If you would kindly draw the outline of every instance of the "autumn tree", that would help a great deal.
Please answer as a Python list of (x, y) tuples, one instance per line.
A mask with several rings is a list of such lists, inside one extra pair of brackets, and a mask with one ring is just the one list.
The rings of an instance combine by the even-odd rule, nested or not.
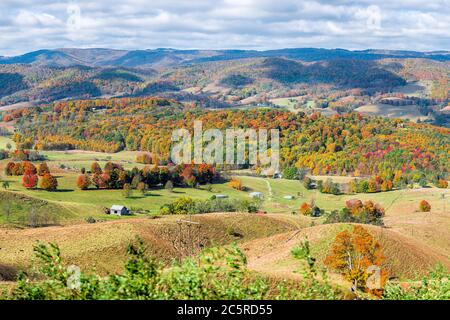
[(48, 191), (53, 191), (57, 189), (58, 185), (57, 179), (55, 177), (48, 173), (44, 174), (41, 180), (40, 185), (41, 188)]
[(237, 190), (243, 190), (243, 188), (244, 188), (241, 180), (235, 177), (232, 177), (229, 183), (230, 187)]
[(93, 162), (91, 166), (91, 170), (92, 174), (102, 174), (102, 170), (100, 166), (97, 162)]
[(82, 190), (87, 190), (91, 184), (91, 180), (89, 176), (90, 175), (85, 174), (81, 174), (83, 175), (78, 176), (77, 181), (77, 186)]
[(310, 216), (312, 213), (312, 209), (311, 205), (305, 202), (300, 206), (299, 212), (300, 210), (300, 214), (304, 215), (305, 216)]
[(7, 163), (7, 164), (5, 168), (5, 175), (10, 176), (14, 175), (14, 169), (16, 165), (14, 162), (11, 162)]
[(431, 210), (431, 205), (426, 200), (422, 200), (419, 205), (419, 208), (421, 212), (430, 212)]
[(122, 193), (125, 198), (128, 198), (132, 196), (132, 193), (133, 191), (130, 184), (129, 183), (125, 183), (123, 186)]
[[(386, 272), (382, 269), (382, 265), (385, 259), (382, 246), (366, 229), (360, 226), (354, 226), (352, 231), (344, 230), (337, 235), (329, 253), (324, 262), (326, 266), (342, 274), (346, 280), (350, 281), (354, 290), (358, 289), (374, 294), (378, 296), (382, 294), (382, 290), (387, 278)], [(379, 280), (373, 285), (368, 285), (368, 280)], [(380, 273), (373, 275), (377, 278), (370, 277), (374, 270)]]
[(194, 187), (196, 183), (196, 178), (194, 174), (193, 175), (193, 170), (191, 165), (186, 165), (183, 170), (181, 174), (183, 181), (187, 186)]
[(35, 172), (31, 171), (33, 170), (28, 169), (24, 174), (22, 178), (22, 184), (25, 188), (30, 189), (34, 188), (37, 186), (38, 182), (38, 177)]
[(50, 174), (50, 171), (48, 166), (46, 162), (44, 162), (39, 165), (38, 164), (37, 173), (40, 176), (44, 176), (46, 174)]
[(34, 174), (38, 173), (36, 168), (32, 163), (28, 161), (24, 161), (22, 164), (23, 170), (25, 175), (26, 172)]

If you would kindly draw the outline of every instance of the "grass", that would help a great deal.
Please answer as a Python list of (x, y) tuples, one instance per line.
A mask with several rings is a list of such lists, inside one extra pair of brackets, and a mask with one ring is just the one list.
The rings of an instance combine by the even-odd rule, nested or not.
[(359, 107), (355, 110), (363, 114), (377, 116), (382, 116), (390, 118), (408, 119), (412, 121), (418, 121), (419, 119), (423, 121), (429, 119), (429, 117), (421, 114), (417, 105), (394, 106), (392, 105), (379, 103), (377, 104), (372, 104), (366, 105)]
[(57, 174), (58, 182), (58, 191), (50, 192), (38, 189), (28, 190), (21, 185), (21, 177), (8, 177), (4, 179), (10, 183), (10, 191), (26, 195), (31, 197), (45, 200), (59, 205), (66, 208), (71, 211), (75, 212), (77, 221), (89, 216), (99, 217), (104, 216), (103, 208), (116, 204), (124, 205), (132, 209), (140, 209), (147, 210), (154, 214), (158, 213), (159, 209), (162, 205), (173, 201), (174, 199), (182, 197), (190, 197), (194, 199), (208, 199), (215, 194), (225, 194), (234, 199), (248, 199), (248, 192), (238, 191), (229, 187), (227, 183), (214, 184), (211, 192), (201, 188), (197, 189), (189, 188), (174, 188), (172, 192), (163, 188), (151, 189), (144, 195), (135, 190), (130, 198), (123, 197), (122, 190), (98, 190), (94, 189), (86, 190), (81, 190), (76, 187), (76, 181), (78, 174), (72, 173)]

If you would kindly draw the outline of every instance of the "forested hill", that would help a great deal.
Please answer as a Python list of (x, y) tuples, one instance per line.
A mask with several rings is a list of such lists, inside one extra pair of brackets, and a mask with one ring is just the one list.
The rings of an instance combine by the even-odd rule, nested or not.
[(450, 143), (450, 129), (378, 117), (364, 117), (356, 113), (326, 117), (316, 113), (309, 115), (265, 108), (246, 110), (229, 110), (211, 111), (185, 106), (175, 101), (157, 98), (129, 98), (125, 99), (94, 100), (59, 102), (43, 108), (27, 109), (13, 115), (18, 119), (17, 125), (18, 133), (13, 138), (20, 147), (50, 150), (82, 149), (109, 152), (116, 152), (122, 150), (138, 150), (149, 151), (158, 155), (161, 160), (168, 160), (170, 149), (171, 134), (174, 129), (185, 128), (192, 129), (194, 119), (203, 121), (205, 129), (210, 128), (224, 129), (233, 127), (252, 128), (275, 128), (280, 130), (281, 142), (281, 163), (283, 167), (295, 166), (299, 168), (307, 168), (315, 174), (363, 175), (406, 176), (417, 178), (425, 177), (429, 180), (446, 178), (450, 170), (450, 160), (448, 150)]

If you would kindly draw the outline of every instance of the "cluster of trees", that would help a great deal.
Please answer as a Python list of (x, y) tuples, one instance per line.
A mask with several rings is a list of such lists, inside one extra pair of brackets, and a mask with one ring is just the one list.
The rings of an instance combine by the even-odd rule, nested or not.
[(11, 150), (12, 146), (8, 143), (6, 146), (7, 150), (4, 150), (0, 149), (0, 160), (8, 159), (9, 158), (13, 160), (14, 161), (41, 161), (46, 160), (44, 159), (46, 158), (39, 154), (39, 152), (31, 150), (24, 150), (20, 149), (12, 151)]
[(169, 214), (197, 214), (217, 212), (245, 212), (252, 213), (257, 212), (261, 204), (258, 200), (253, 200), (221, 199), (212, 198), (207, 200), (197, 200), (187, 197), (181, 197), (168, 204), (161, 206), (160, 210), (160, 214), (168, 215)]
[[(349, 186), (348, 187), (350, 192), (357, 193), (370, 193), (391, 191), (394, 187), (394, 183), (392, 180), (378, 176), (372, 177), (369, 179), (355, 179), (349, 182)], [(396, 173), (393, 179), (396, 183), (396, 187), (401, 187), (403, 183), (401, 179), (401, 171)]]
[(322, 209), (321, 209), (313, 203), (309, 203), (306, 202), (302, 203), (299, 210), (300, 214), (301, 214), (305, 216), (309, 216), (318, 217), (324, 214), (324, 210)]
[(30, 189), (36, 188), (38, 186), (38, 182), (40, 181), (39, 188), (49, 191), (53, 191), (57, 189), (58, 185), (58, 181), (50, 172), (48, 165), (44, 162), (40, 164), (36, 167), (35, 165), (28, 161), (18, 162), (19, 163), (11, 162), (7, 163), (5, 170), (5, 174), (8, 176), (22, 176), (22, 184), (25, 188)]
[(23, 161), (21, 162), (8, 162), (5, 168), (5, 174), (8, 176), (21, 176), (27, 171), (31, 172), (40, 176), (42, 176), (45, 174), (50, 173), (49, 167), (48, 166), (46, 162), (39, 163), (37, 167), (32, 163), (28, 161)]
[(379, 225), (383, 225), (383, 218), (385, 214), (384, 208), (370, 200), (363, 202), (358, 199), (354, 199), (346, 202), (346, 206), (340, 211), (334, 210), (326, 215), (325, 223), (338, 223), (343, 222), (358, 223)]
[(136, 156), (136, 161), (137, 163), (148, 164), (153, 164), (158, 165), (159, 163), (158, 158), (156, 154), (152, 154), (148, 152), (143, 152)]
[(80, 189), (87, 190), (92, 186), (98, 189), (122, 189), (127, 190), (138, 189), (142, 191), (149, 187), (159, 186), (160, 185), (165, 186), (169, 183), (173, 185), (183, 185), (193, 187), (200, 185), (214, 182), (219, 177), (214, 167), (208, 164), (194, 165), (190, 164), (186, 165), (168, 166), (146, 166), (142, 169), (134, 168), (131, 170), (125, 170), (120, 164), (111, 162), (106, 163), (103, 170), (97, 162), (93, 162), (89, 171), (82, 169), (81, 175), (77, 179), (77, 185)]

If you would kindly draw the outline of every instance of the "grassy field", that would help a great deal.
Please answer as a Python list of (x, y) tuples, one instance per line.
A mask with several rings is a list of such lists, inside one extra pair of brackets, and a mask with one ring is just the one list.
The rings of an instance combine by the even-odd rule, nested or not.
[(326, 116), (331, 116), (337, 113), (336, 112), (336, 111), (326, 108), (324, 109), (320, 108), (316, 108), (315, 105), (314, 101), (311, 100), (306, 103), (306, 105), (296, 108), (298, 104), (299, 100), (303, 98), (302, 96), (296, 96), (298, 97), (277, 98), (269, 100), (274, 104), (278, 106), (283, 107), (287, 109), (292, 112), (296, 113), (300, 111), (316, 111), (321, 113)]
[(394, 106), (392, 105), (378, 103), (380, 104), (373, 104), (362, 106), (354, 110), (366, 115), (381, 116), (392, 118), (408, 119), (411, 121), (418, 121), (419, 119), (422, 121), (429, 119), (429, 117), (420, 113), (417, 105)]

